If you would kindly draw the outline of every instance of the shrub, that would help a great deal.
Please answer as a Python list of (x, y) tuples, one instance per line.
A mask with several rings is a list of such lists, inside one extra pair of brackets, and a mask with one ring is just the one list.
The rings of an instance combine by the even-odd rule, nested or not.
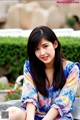
[(4, 75), (8, 77), (10, 81), (11, 82), (15, 80), (17, 76), (20, 76), (18, 75), (22, 74), (23, 70), (23, 66), (24, 62), (27, 58), (26, 49), (27, 42), (27, 38), (23, 37), (0, 37), (0, 68), (4, 69), (3, 70), (3, 72), (1, 76)]
[[(2, 71), (0, 71), (0, 76), (3, 76), (4, 75), (8, 77), (10, 83), (11, 82), (15, 82), (16, 78), (20, 75), (23, 74), (23, 65), (26, 59), (28, 59), (27, 52), (26, 50), (28, 38), (22, 37), (0, 37), (0, 70), (4, 69), (3, 70), (3, 73), (1, 74)], [(80, 62), (80, 38), (68, 37), (59, 37), (59, 40), (62, 46), (62, 52), (64, 53), (65, 57), (73, 61), (77, 61)]]
[(80, 38), (68, 37), (59, 37), (59, 40), (62, 46), (62, 52), (63, 52), (65, 57), (70, 60), (75, 62), (79, 62), (80, 64), (80, 51), (79, 53), (80, 49)]
[(75, 18), (69, 18), (67, 19), (67, 23), (70, 27), (71, 26), (75, 25), (76, 21)]

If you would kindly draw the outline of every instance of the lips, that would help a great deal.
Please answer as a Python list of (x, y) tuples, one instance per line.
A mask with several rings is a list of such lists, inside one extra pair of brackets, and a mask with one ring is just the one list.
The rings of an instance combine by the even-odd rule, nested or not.
[(44, 57), (40, 57), (44, 60), (48, 60), (48, 56)]

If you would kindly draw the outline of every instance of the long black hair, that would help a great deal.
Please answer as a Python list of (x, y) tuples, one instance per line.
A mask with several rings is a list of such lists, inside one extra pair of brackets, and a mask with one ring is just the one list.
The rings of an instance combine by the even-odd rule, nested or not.
[(39, 43), (42, 39), (43, 38), (53, 43), (55, 42), (55, 39), (58, 43), (58, 47), (55, 49), (55, 53), (54, 66), (53, 64), (54, 68), (53, 83), (54, 90), (56, 90), (60, 88), (61, 90), (64, 85), (66, 81), (65, 76), (63, 70), (62, 59), (63, 57), (61, 53), (61, 46), (59, 41), (58, 40), (58, 39), (53, 31), (49, 28), (45, 26), (41, 26), (39, 27), (34, 28), (29, 37), (28, 41), (27, 50), (30, 64), (30, 68), (32, 76), (34, 83), (35, 84), (37, 89), (43, 96), (48, 97), (48, 95), (46, 87), (46, 80), (47, 80), (49, 84), (49, 82), (45, 73), (45, 67), (44, 63), (37, 58), (35, 54), (35, 50)]

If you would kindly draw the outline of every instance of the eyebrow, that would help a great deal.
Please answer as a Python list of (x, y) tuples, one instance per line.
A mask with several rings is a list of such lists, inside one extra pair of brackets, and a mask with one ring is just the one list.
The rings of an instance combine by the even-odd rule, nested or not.
[(47, 43), (43, 43), (42, 46), (49, 44)]
[[(46, 42), (45, 42), (41, 44), (42, 46), (47, 45), (49, 44)], [(38, 45), (36, 48), (39, 47)]]

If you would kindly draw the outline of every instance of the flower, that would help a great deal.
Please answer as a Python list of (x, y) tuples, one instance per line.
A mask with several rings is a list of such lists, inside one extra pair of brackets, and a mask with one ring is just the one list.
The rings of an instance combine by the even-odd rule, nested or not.
[(21, 97), (21, 90), (19, 89), (14, 90), (16, 91), (12, 90), (11, 89), (8, 93), (7, 91), (7, 94), (5, 98), (5, 101), (12, 100), (20, 99)]
[(8, 86), (11, 86), (14, 85), (10, 82), (9, 81)]
[(10, 81), (7, 86), (3, 86), (1, 82), (0, 85), (0, 90), (2, 90), (6, 92), (5, 101), (11, 100), (20, 99), (21, 97), (21, 88), (20, 90), (21, 85), (19, 85), (15, 90), (14, 87), (14, 83), (13, 85)]

